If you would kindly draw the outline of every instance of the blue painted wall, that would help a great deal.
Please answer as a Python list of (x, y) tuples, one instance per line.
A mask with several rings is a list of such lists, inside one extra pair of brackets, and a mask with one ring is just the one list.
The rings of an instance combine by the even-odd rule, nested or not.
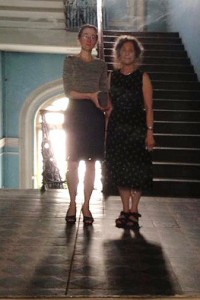
[(200, 0), (169, 0), (169, 26), (171, 31), (175, 31), (179, 32), (185, 46), (187, 52), (189, 56), (197, 74), (200, 81)]
[(5, 146), (4, 150), (3, 159), (3, 170), (2, 187), (7, 188), (19, 188), (19, 156), (18, 149), (6, 148)]
[[(2, 87), (4, 91), (3, 104), (3, 136), (7, 138), (19, 138), (19, 117), (22, 106), (25, 100), (29, 95), (33, 91), (42, 85), (49, 82), (53, 81), (62, 77), (62, 73), (64, 57), (66, 55), (56, 54), (48, 54), (26, 53), (6, 52), (1, 55), (2, 63), (4, 66), (3, 86)], [(1, 183), (1, 187), (10, 188), (19, 188), (19, 157), (18, 148), (11, 148), (5, 147), (3, 150), (3, 178)]]
[(147, 0), (145, 1), (146, 11), (146, 16), (145, 21), (146, 23), (144, 29), (147, 31), (165, 32), (168, 31), (168, 6), (168, 0)]
[(6, 137), (18, 137), (18, 124), (19, 114), (21, 110), (23, 104), (25, 100), (32, 91), (36, 89), (40, 86), (44, 84), (60, 78), (62, 74), (64, 55), (50, 54), (42, 54), (20, 53), (14, 53), (5, 53), (5, 88), (4, 111), (4, 133)]
[[(129, 15), (130, 11), (128, 11), (130, 3), (128, 0), (104, 0), (104, 5), (106, 9), (107, 15), (107, 28), (105, 29), (127, 30), (127, 27), (121, 26), (121, 21), (129, 23), (129, 20), (133, 25), (127, 31), (157, 31), (155, 32), (162, 31), (167, 31), (167, 24), (168, 16), (167, 12), (168, 0), (144, 0), (145, 14), (145, 19), (141, 21), (140, 16), (138, 16), (137, 11), (133, 11), (133, 16)], [(112, 21), (115, 21), (115, 27), (111, 27)], [(140, 25), (138, 28), (138, 21), (142, 23)], [(137, 0), (138, 3), (141, 0)], [(131, 16), (131, 20), (129, 19)]]

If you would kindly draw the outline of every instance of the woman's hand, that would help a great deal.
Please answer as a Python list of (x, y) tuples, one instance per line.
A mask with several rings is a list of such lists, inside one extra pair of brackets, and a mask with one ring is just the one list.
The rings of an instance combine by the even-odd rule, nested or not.
[(146, 149), (149, 151), (153, 151), (155, 144), (155, 140), (153, 135), (153, 131), (151, 130), (147, 130), (146, 141), (145, 139)]
[(97, 92), (89, 94), (91, 95), (91, 98), (90, 98), (93, 103), (94, 103), (96, 107), (105, 112), (111, 112), (112, 108), (111, 102), (108, 98), (108, 104), (105, 108), (105, 105), (104, 107), (100, 106), (98, 97), (99, 91)]
[(90, 100), (94, 103), (96, 107), (102, 110), (105, 110), (102, 108), (101, 107), (99, 104), (98, 97), (99, 90), (98, 92), (92, 93), (90, 93)]

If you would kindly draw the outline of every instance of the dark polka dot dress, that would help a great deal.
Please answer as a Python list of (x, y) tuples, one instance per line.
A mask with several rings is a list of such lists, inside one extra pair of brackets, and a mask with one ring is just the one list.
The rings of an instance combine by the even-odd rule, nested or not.
[(151, 154), (145, 149), (146, 127), (146, 114), (144, 109), (144, 105), (142, 89), (142, 80), (143, 74), (139, 69), (128, 75), (123, 75), (120, 70), (112, 71), (111, 80), (111, 89), (110, 91), (112, 100), (113, 108), (108, 124), (108, 127), (106, 143), (106, 157), (105, 164), (112, 181), (115, 185), (120, 187), (144, 190), (151, 190), (152, 186), (152, 165)]

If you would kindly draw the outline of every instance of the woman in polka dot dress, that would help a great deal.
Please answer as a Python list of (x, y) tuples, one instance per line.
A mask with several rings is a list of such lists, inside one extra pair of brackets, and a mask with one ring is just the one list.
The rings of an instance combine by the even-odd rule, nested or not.
[(115, 70), (111, 73), (110, 80), (110, 91), (112, 107), (108, 113), (108, 120), (106, 144), (106, 167), (113, 183), (117, 186), (122, 202), (122, 210), (119, 216), (116, 220), (116, 227), (139, 228), (138, 219), (141, 216), (138, 211), (138, 206), (141, 195), (144, 190), (150, 190), (152, 186), (152, 163), (150, 151), (152, 151), (155, 144), (153, 133), (153, 91), (151, 81), (147, 73), (143, 72), (139, 69), (143, 48), (137, 39), (132, 36), (120, 36), (116, 41), (114, 48), (114, 57), (117, 64)]

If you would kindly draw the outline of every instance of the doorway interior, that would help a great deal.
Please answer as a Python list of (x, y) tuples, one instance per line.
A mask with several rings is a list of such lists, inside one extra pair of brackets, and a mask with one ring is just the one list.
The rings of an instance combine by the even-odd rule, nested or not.
[[(44, 158), (42, 154), (42, 144), (43, 140), (42, 123), (41, 111), (44, 112), (45, 110), (45, 120), (48, 132), (49, 142), (46, 146), (49, 147), (49, 144), (54, 157), (55, 162), (60, 174), (61, 180), (65, 181), (66, 177), (67, 163), (66, 157), (67, 145), (67, 133), (65, 129), (64, 130), (65, 111), (68, 105), (68, 98), (64, 97), (53, 99), (49, 100), (42, 104), (36, 114), (35, 122), (35, 126), (34, 157), (34, 174), (33, 183), (35, 189), (41, 188), (43, 179), (43, 166)], [(94, 190), (102, 191), (101, 172), (101, 164), (98, 160), (96, 163), (96, 170)], [(85, 165), (84, 161), (80, 161), (79, 168), (79, 186), (78, 188), (82, 189), (84, 173), (85, 171)], [(66, 184), (63, 184), (64, 188), (68, 188)]]

